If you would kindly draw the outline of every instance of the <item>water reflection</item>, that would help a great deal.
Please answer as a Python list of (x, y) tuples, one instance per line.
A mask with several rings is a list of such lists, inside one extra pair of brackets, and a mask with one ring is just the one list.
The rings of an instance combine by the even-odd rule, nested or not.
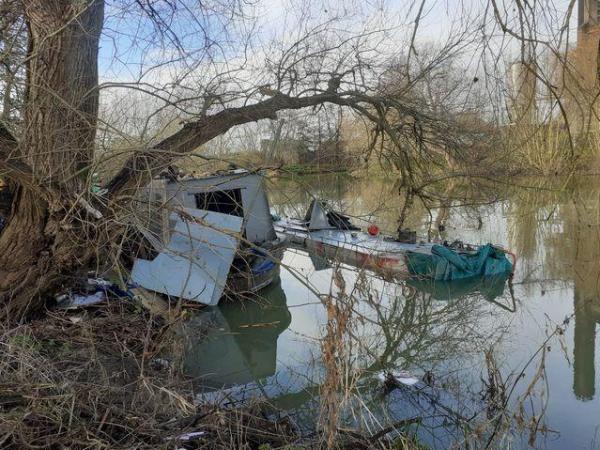
[[(451, 284), (410, 281), (397, 283), (341, 265), (344, 281), (355, 301), (351, 328), (352, 344), (343, 369), (357, 375), (355, 388), (363, 403), (345, 419), (373, 423), (390, 423), (415, 412), (402, 403), (408, 401), (404, 391), (382, 396), (371, 374), (383, 370), (408, 370), (419, 378), (428, 371), (436, 374), (436, 388), (445, 391), (443, 398), (460, 398), (463, 404), (480, 404), (487, 370), (485, 352), (493, 348), (499, 369), (511, 382), (565, 317), (572, 317), (563, 334), (548, 342), (543, 368), (543, 382), (536, 399), (521, 406), (526, 417), (539, 417), (543, 411), (549, 428), (559, 431), (543, 444), (549, 448), (589, 447), (599, 425), (596, 366), (596, 326), (600, 319), (600, 193), (597, 182), (585, 181), (555, 188), (545, 182), (528, 182), (529, 188), (504, 189), (499, 203), (462, 208), (449, 201), (431, 214), (416, 201), (406, 225), (417, 229), (423, 237), (437, 220), (445, 226), (446, 236), (474, 243), (496, 242), (514, 250), (519, 257), (513, 295), (505, 280), (473, 280)], [(338, 262), (299, 252), (287, 251), (283, 262), (294, 270), (294, 276), (282, 269), (282, 282), (249, 303), (225, 304), (214, 310), (201, 311), (186, 328), (190, 336), (185, 367), (196, 380), (197, 389), (202, 395), (224, 386), (230, 399), (260, 396), (280, 408), (302, 411), (305, 418), (317, 416), (324, 371), (320, 346), (328, 321), (322, 302), (303, 284), (322, 294), (330, 294)], [(331, 199), (335, 207), (394, 232), (401, 205), (393, 182), (329, 176), (304, 179), (299, 183), (280, 180), (271, 194), (272, 203), (282, 213), (303, 216), (312, 196)], [(528, 392), (531, 378), (535, 375), (537, 361), (529, 366), (515, 390), (514, 399)], [(449, 441), (439, 444), (440, 427), (433, 426), (428, 442), (445, 448)], [(451, 186), (452, 195), (467, 195), (461, 186)], [(440, 197), (449, 190), (441, 187)]]
[(574, 312), (573, 389), (577, 398), (587, 401), (594, 399), (596, 389), (595, 364), (596, 334), (596, 325), (600, 320), (600, 220), (600, 198), (598, 194), (582, 196), (580, 192), (574, 191), (562, 209), (561, 233), (569, 244), (558, 247), (567, 250), (558, 256), (567, 259), (562, 263), (570, 268), (569, 272), (573, 280)]
[[(392, 416), (396, 421), (421, 408), (433, 418), (425, 423), (438, 430), (444, 424), (460, 429), (464, 420), (467, 399), (439, 388), (433, 389), (422, 382), (418, 390), (411, 393), (401, 389), (388, 396), (384, 402), (385, 410), (380, 409), (382, 383), (373, 377), (385, 371), (410, 369), (419, 374), (424, 367), (435, 370), (453, 355), (465, 355), (484, 345), (487, 339), (499, 337), (495, 333), (482, 335), (469, 325), (480, 315), (490, 313), (481, 306), (494, 304), (481, 302), (481, 291), (492, 302), (503, 293), (506, 279), (480, 279), (441, 283), (398, 282), (390, 283), (373, 275), (344, 266), (341, 273), (356, 299), (351, 327), (355, 348), (349, 354), (348, 369), (358, 374), (356, 390), (363, 398), (356, 408), (360, 409), (369, 403), (369, 415), (376, 413), (381, 421)], [(318, 420), (318, 406), (325, 370), (320, 359), (320, 344), (327, 321), (326, 310), (317, 298), (305, 298), (302, 282), (295, 285), (283, 273), (285, 290), (278, 283), (262, 291), (260, 296), (240, 303), (233, 302), (202, 310), (186, 323), (187, 342), (184, 369), (194, 378), (199, 400), (233, 404), (257, 398), (268, 401), (273, 407), (295, 412), (299, 423), (308, 428)], [(285, 262), (305, 267), (313, 275), (318, 272), (313, 268), (314, 257), (303, 252), (287, 251)], [(324, 291), (335, 269), (330, 268), (318, 271), (326, 282), (318, 287)], [(355, 422), (358, 417), (354, 413), (345, 419)], [(326, 261), (328, 268), (336, 262)]]
[(463, 297), (470, 294), (477, 293), (485, 300), (507, 311), (512, 312), (516, 312), (516, 302), (512, 291), (508, 302), (500, 302), (496, 300), (499, 297), (503, 296), (509, 275), (493, 277), (479, 277), (453, 281), (435, 281), (411, 279), (407, 280), (407, 285), (414, 287), (417, 291), (428, 293), (433, 299), (440, 300), (448, 300)]
[(576, 396), (582, 400), (590, 400), (594, 398), (595, 392), (595, 355), (596, 323), (600, 321), (600, 315), (598, 311), (592, 311), (593, 307), (587, 299), (575, 288), (575, 298), (574, 305), (575, 315), (574, 336), (573, 389)]
[(285, 294), (278, 281), (263, 291), (264, 295), (260, 298), (246, 301), (242, 304), (235, 302), (225, 302), (216, 307), (207, 308), (192, 317), (185, 325), (188, 340), (184, 362), (184, 370), (195, 379), (199, 389), (221, 389), (250, 383), (274, 375), (276, 371), (277, 351), (277, 342), (279, 335), (291, 324), (291, 314), (287, 307)]
[[(520, 190), (511, 199), (511, 211), (514, 217), (511, 223), (511, 239), (524, 264), (524, 279), (551, 280), (561, 280), (572, 285), (573, 309), (569, 312), (574, 316), (573, 345), (572, 388), (576, 399), (587, 401), (594, 399), (596, 388), (595, 365), (596, 325), (600, 320), (600, 197), (592, 179), (582, 179), (572, 183), (563, 189), (550, 189), (543, 183), (537, 182), (536, 189)], [(528, 290), (528, 296), (535, 297), (535, 293)]]

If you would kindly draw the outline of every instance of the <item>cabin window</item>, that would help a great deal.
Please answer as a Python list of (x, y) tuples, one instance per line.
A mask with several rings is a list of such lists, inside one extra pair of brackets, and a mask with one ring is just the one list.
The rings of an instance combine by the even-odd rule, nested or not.
[(241, 189), (235, 189), (231, 190), (227, 190), (197, 193), (195, 194), (196, 206), (199, 209), (222, 213), (234, 216), (243, 217), (244, 215), (241, 196)]

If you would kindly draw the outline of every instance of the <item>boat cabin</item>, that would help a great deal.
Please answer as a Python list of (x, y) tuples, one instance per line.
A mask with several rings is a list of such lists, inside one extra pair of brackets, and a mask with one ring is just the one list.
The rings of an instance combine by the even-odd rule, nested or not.
[(253, 292), (271, 283), (278, 274), (279, 266), (272, 261), (280, 256), (273, 253), (282, 251), (282, 241), (275, 233), (261, 174), (236, 170), (202, 178), (171, 180), (164, 179), (154, 180), (144, 190), (139, 201), (138, 228), (156, 252), (148, 258), (136, 258), (131, 274), (132, 281), (147, 289), (173, 296), (212, 305), (217, 304), (226, 287), (233, 293)]
[(166, 194), (170, 201), (184, 207), (221, 213), (243, 218), (244, 237), (252, 243), (259, 244), (276, 239), (267, 196), (263, 184), (263, 176), (258, 173), (250, 173), (244, 170), (235, 170), (224, 174), (195, 179), (183, 180), (166, 184)]

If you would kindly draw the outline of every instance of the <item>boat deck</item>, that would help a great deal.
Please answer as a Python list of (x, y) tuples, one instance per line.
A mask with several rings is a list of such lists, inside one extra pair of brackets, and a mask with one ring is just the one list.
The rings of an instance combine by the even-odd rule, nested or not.
[(398, 242), (382, 235), (372, 236), (363, 232), (356, 232), (347, 230), (329, 229), (324, 230), (308, 231), (301, 220), (284, 218), (274, 223), (276, 232), (285, 236), (292, 241), (304, 245), (306, 240), (318, 242), (343, 249), (365, 253), (393, 255), (403, 255), (409, 252), (413, 252), (427, 254), (431, 254), (432, 243), (418, 243), (414, 244)]

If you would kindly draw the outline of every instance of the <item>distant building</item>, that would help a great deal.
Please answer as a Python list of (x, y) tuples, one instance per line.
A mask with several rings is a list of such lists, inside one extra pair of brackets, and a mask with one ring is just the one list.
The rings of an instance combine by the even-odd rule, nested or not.
[(535, 73), (535, 64), (522, 61), (516, 61), (509, 65), (507, 77), (509, 93), (508, 106), (508, 110), (510, 122), (514, 124), (533, 124), (537, 123), (537, 106), (536, 89), (537, 81)]
[(579, 0), (578, 17), (578, 22), (577, 45), (570, 56), (576, 73), (584, 90), (592, 89), (598, 86), (599, 69), (598, 64), (598, 58), (600, 39), (600, 27), (599, 18), (600, 0)]
[(562, 88), (562, 96), (572, 126), (578, 123), (581, 127), (586, 123), (585, 119), (591, 112), (592, 104), (600, 87), (600, 62), (598, 57), (600, 49), (600, 0), (578, 0), (578, 21), (577, 44), (575, 48), (569, 51), (566, 57), (566, 67), (559, 66), (558, 74), (559, 84)]
[(600, 16), (600, 0), (579, 0), (578, 5), (578, 28), (583, 29), (586, 27), (593, 27), (598, 25)]

